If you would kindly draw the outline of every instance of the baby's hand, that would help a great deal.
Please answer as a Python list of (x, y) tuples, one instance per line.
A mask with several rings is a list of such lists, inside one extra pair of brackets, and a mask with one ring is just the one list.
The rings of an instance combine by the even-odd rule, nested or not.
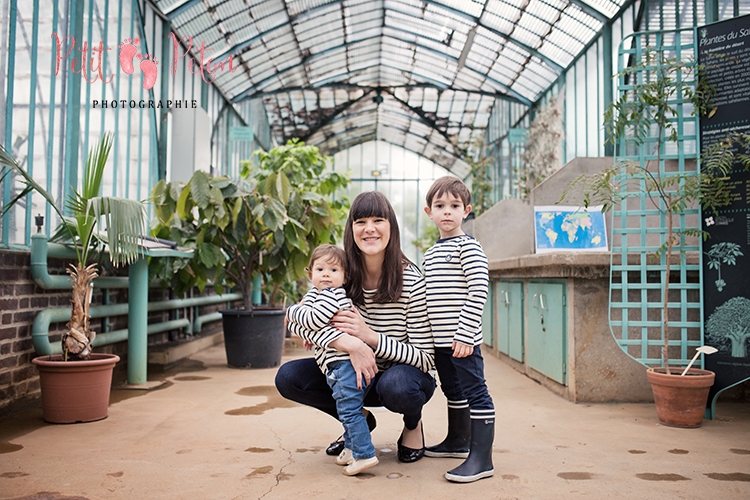
[(464, 358), (470, 356), (473, 352), (474, 346), (455, 341), (454, 341), (452, 345), (453, 353), (453, 357), (460, 358)]
[(303, 343), (305, 350), (311, 350), (313, 346), (313, 344), (308, 341), (305, 340)]

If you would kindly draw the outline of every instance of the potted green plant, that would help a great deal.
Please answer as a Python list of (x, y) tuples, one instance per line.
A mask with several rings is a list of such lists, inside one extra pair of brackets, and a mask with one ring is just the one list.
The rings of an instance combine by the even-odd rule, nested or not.
[[(242, 308), (222, 311), (228, 364), (235, 367), (271, 367), (279, 364), (283, 346), (283, 308), (255, 308), (251, 299), (255, 276), (260, 276), (272, 304), (278, 301), (281, 292), (288, 293), (285, 283), (297, 281), (304, 276), (310, 253), (320, 243), (334, 243), (341, 233), (345, 202), (332, 200), (333, 192), (348, 185), (348, 178), (334, 172), (324, 173), (327, 160), (316, 147), (292, 140), (267, 152), (258, 152), (258, 166), (249, 161), (243, 163), (239, 180), (224, 176), (214, 177), (197, 170), (187, 184), (182, 186), (162, 181), (154, 188), (152, 197), (159, 222), (152, 232), (155, 236), (175, 241), (182, 246), (195, 249), (192, 259), (165, 259), (157, 273), (180, 295), (196, 285), (201, 292), (211, 281), (218, 294), (226, 287), (239, 289), (242, 295)], [(260, 337), (268, 334), (269, 340), (262, 342)]]
[(659, 421), (668, 425), (683, 427), (701, 426), (709, 389), (713, 385), (714, 375), (711, 371), (695, 369), (673, 371), (669, 360), (670, 322), (668, 311), (671, 268), (677, 256), (685, 251), (686, 237), (708, 237), (700, 228), (676, 229), (674, 219), (684, 214), (686, 209), (701, 204), (704, 210), (711, 210), (729, 203), (729, 191), (725, 179), (734, 161), (734, 145), (744, 140), (742, 135), (731, 135), (707, 151), (694, 171), (671, 171), (664, 167), (663, 153), (667, 143), (678, 144), (679, 131), (672, 118), (677, 115), (676, 103), (685, 102), (692, 106), (694, 114), (705, 114), (709, 109), (712, 90), (701, 78), (700, 67), (692, 61), (669, 58), (660, 52), (648, 50), (643, 53), (643, 58), (616, 76), (629, 82), (624, 91), (605, 111), (605, 125), (612, 142), (633, 144), (639, 147), (649, 144), (656, 159), (639, 161), (619, 161), (612, 167), (592, 175), (579, 177), (563, 195), (563, 199), (575, 192), (583, 196), (583, 206), (601, 205), (604, 212), (633, 198), (650, 200), (650, 205), (661, 213), (666, 224), (661, 247), (651, 256), (664, 262), (666, 278), (661, 281), (661, 367), (648, 367), (647, 376), (652, 386)]
[[(103, 174), (113, 141), (112, 134), (105, 134), (89, 152), (83, 174), (81, 191), (74, 190), (62, 207), (58, 206), (54, 198), (21, 167), (4, 148), (0, 147), (0, 163), (9, 169), (4, 175), (15, 174), (25, 187), (3, 208), (3, 215), (18, 201), (34, 191), (40, 194), (50, 205), (62, 222), (56, 234), (75, 248), (76, 258), (67, 271), (72, 285), (71, 319), (62, 335), (62, 355), (40, 356), (32, 360), (40, 372), (44, 420), (56, 423), (86, 422), (106, 418), (113, 369), (120, 357), (112, 354), (92, 354), (95, 332), (91, 329), (89, 311), (93, 290), (93, 280), (98, 277), (98, 264), (92, 261), (94, 254), (107, 255), (115, 266), (131, 263), (138, 255), (138, 239), (145, 227), (145, 211), (142, 203), (134, 200), (101, 195)], [(102, 220), (106, 222), (105, 236), (97, 232)], [(107, 245), (107, 254), (100, 252)]]

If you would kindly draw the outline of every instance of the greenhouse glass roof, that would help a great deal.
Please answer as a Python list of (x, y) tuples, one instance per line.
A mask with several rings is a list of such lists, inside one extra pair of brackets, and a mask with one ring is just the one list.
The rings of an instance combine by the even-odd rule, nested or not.
[(607, 20), (615, 16), (628, 0), (154, 0), (154, 4), (171, 20), (176, 35), (192, 37), (194, 46), (206, 43), (207, 55), (218, 61), (232, 55), (237, 72), (217, 72), (214, 83), (232, 102), (262, 98), (277, 143), (296, 136), (330, 153), (367, 141), (378, 139), (396, 144), (426, 157), (459, 175), (467, 174), (467, 166), (461, 159), (477, 138), (483, 137), (495, 99), (506, 99), (529, 105), (537, 99), (599, 32)]

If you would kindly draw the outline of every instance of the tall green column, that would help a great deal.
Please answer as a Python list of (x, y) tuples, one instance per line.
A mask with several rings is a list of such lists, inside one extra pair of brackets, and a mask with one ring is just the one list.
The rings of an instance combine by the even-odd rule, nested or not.
[[(606, 111), (613, 101), (613, 75), (614, 77), (613, 62), (614, 55), (613, 51), (612, 28), (611, 24), (607, 23), (602, 33), (602, 44), (603, 60), (602, 69), (603, 85), (602, 89), (603, 95), (603, 109)], [(615, 152), (614, 143), (611, 142), (611, 137), (605, 127), (604, 144), (604, 152), (605, 156), (614, 156)]]
[(147, 332), (148, 322), (148, 260), (145, 254), (129, 266), (128, 319), (128, 352), (127, 367), (129, 384), (145, 384), (147, 380), (147, 360), (148, 356), (147, 347), (148, 336)]

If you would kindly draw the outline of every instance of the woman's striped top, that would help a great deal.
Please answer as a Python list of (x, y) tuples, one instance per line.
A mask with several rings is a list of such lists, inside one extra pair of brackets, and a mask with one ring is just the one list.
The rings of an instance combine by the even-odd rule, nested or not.
[[(397, 302), (381, 304), (371, 301), (375, 291), (364, 291), (364, 305), (358, 309), (368, 326), (379, 335), (378, 347), (374, 350), (379, 370), (384, 370), (396, 364), (410, 364), (426, 373), (434, 370), (434, 351), (432, 334), (427, 313), (425, 279), (415, 266), (408, 264), (404, 270), (404, 282), (401, 297)], [(348, 358), (348, 354), (328, 347), (328, 345), (343, 334), (329, 325), (317, 331), (304, 328), (290, 321), (289, 326), (290, 332), (297, 335), (321, 348), (315, 351), (316, 360), (324, 371), (330, 362)]]
[(454, 341), (470, 345), (479, 345), (482, 341), (482, 311), (488, 295), (489, 279), (487, 258), (479, 242), (469, 235), (440, 239), (426, 252), (424, 261), (427, 289), (427, 307), (433, 334), (435, 347), (451, 347)]

